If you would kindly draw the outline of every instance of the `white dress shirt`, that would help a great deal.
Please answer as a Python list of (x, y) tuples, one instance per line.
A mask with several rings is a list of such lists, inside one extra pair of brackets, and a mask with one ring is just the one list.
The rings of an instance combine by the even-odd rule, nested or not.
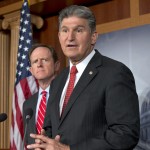
[[(75, 86), (79, 80), (81, 76), (89, 62), (91, 60), (95, 53), (95, 50), (92, 50), (92, 51), (83, 61), (76, 65), (78, 72), (77, 72), (74, 86), (75, 88)], [(66, 94), (68, 84), (69, 82), (70, 74), (69, 72), (67, 80), (62, 93), (59, 106), (60, 108), (60, 116), (61, 114), (63, 105), (65, 96)], [(73, 65), (71, 62), (72, 61), (68, 62), (70, 63), (70, 70)]]
[[(42, 92), (43, 90), (40, 86), (39, 88), (38, 95), (38, 99), (36, 109), (36, 120), (37, 122), (38, 111), (39, 107), (42, 97)], [(46, 97), (46, 104), (47, 104), (49, 96), (50, 85), (43, 91), (46, 91), (47, 92)]]

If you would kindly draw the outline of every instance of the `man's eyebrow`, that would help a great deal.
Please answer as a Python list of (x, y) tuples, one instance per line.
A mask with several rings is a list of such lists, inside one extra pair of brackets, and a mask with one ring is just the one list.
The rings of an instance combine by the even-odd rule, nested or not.
[[(81, 25), (77, 25), (77, 26), (72, 27), (74, 28), (85, 28), (85, 26)], [(69, 28), (66, 26), (62, 26), (61, 29), (64, 28)]]

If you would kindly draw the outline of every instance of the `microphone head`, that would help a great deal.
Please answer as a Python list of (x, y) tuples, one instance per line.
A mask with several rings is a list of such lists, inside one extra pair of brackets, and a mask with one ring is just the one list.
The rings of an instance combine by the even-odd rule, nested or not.
[(7, 118), (7, 114), (5, 113), (1, 113), (0, 116), (0, 122), (2, 122), (6, 120)]
[(28, 108), (25, 110), (25, 114), (26, 120), (30, 120), (33, 114), (33, 112), (32, 108)]

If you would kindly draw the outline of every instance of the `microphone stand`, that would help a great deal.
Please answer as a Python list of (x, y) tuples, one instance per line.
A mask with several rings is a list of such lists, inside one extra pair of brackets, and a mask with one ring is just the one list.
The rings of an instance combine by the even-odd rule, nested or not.
[[(22, 148), (23, 146), (23, 150), (24, 150), (24, 146), (26, 145), (24, 145), (25, 143), (25, 139), (28, 126), (28, 124), (30, 117), (28, 114), (26, 117), (26, 122), (24, 134)], [(26, 150), (26, 147), (25, 149)]]

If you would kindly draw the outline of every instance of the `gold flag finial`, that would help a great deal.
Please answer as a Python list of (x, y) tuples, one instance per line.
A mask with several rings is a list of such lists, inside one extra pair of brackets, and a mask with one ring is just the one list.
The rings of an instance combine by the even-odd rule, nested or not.
[[(28, 5), (30, 6), (30, 0), (26, 0), (28, 1)], [(24, 3), (24, 0), (23, 1)]]

